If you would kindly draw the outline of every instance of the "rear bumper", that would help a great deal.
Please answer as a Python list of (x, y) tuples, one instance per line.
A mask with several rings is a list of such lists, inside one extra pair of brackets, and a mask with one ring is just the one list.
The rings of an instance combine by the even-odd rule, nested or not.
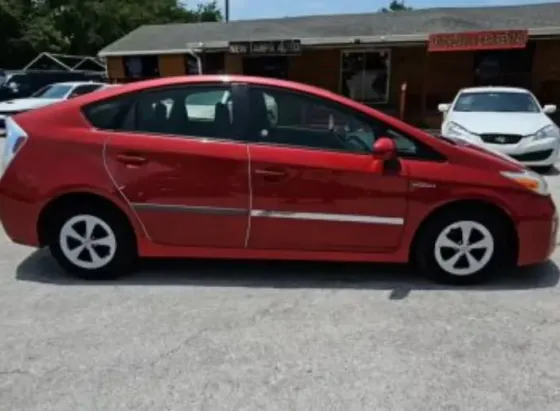
[(37, 230), (37, 223), (40, 209), (36, 203), (27, 202), (21, 199), (14, 198), (8, 195), (0, 187), (0, 221), (6, 233), (11, 240), (16, 243), (28, 246), (36, 247), (40, 246)]
[(535, 264), (546, 261), (554, 251), (556, 244), (556, 239), (558, 227), (558, 217), (556, 213), (550, 220), (532, 220), (522, 221), (518, 226), (519, 249), (518, 264), (520, 266)]

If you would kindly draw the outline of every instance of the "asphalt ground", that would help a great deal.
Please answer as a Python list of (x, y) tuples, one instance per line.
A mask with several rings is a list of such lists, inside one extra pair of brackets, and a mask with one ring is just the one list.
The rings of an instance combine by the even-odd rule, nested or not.
[[(547, 264), (518, 272), (502, 272), (497, 279), (485, 287), (456, 288), (433, 285), (402, 267), (359, 264), (155, 261), (146, 262), (138, 273), (112, 283), (87, 283), (66, 277), (47, 252), (14, 245), (0, 232), (0, 410), (44, 411), (199, 410), (335, 410), (352, 411), (487, 410), (560, 411), (560, 269), (560, 251)], [(560, 200), (560, 176), (547, 176), (556, 200)]]

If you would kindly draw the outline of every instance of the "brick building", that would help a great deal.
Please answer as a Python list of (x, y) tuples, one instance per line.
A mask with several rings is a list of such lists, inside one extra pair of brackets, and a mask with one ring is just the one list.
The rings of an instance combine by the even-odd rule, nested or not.
[(440, 119), (436, 109), (438, 103), (449, 101), (459, 88), (474, 85), (509, 85), (526, 87), (532, 90), (543, 103), (560, 104), (560, 3), (497, 7), (429, 9), (406, 12), (327, 16), (315, 16), (247, 21), (143, 26), (101, 50), (99, 55), (106, 58), (109, 77), (118, 82), (152, 77), (197, 74), (199, 61), (204, 73), (231, 73), (279, 77), (315, 85), (343, 94), (390, 113), (403, 113), (406, 120), (426, 126), (437, 126)]

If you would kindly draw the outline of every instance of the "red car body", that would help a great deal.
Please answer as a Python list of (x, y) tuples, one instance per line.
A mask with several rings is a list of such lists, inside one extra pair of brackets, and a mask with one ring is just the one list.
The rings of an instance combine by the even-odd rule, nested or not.
[[(75, 195), (102, 199), (120, 210), (134, 231), (137, 254), (142, 257), (194, 257), (389, 262), (401, 263), (411, 260), (411, 251), (422, 225), (443, 210), (459, 205), (488, 207), (506, 217), (513, 227), (511, 251), (518, 266), (546, 261), (553, 249), (556, 230), (556, 211), (550, 196), (531, 191), (533, 180), (505, 178), (501, 172), (523, 173), (523, 168), (514, 162), (477, 148), (455, 144), (435, 137), (364, 105), (318, 88), (280, 80), (234, 76), (192, 76), (161, 79), (125, 85), (15, 116), (14, 120), (26, 137), (14, 151), (12, 159), (0, 180), (0, 218), (9, 237), (16, 243), (37, 247), (49, 244), (43, 229), (45, 210), (62, 198)], [(384, 157), (344, 152), (252, 143), (242, 139), (180, 138), (93, 127), (84, 112), (84, 107), (121, 96), (178, 86), (191, 86), (218, 83), (275, 88), (312, 97), (338, 105), (387, 125), (442, 156), (438, 161), (399, 157), (397, 168), (390, 167)]]

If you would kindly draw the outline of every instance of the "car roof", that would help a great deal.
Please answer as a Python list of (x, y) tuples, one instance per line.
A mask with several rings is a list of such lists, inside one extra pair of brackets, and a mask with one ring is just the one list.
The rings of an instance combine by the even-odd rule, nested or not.
[(494, 86), (487, 86), (483, 87), (474, 87), (464, 88), (460, 90), (460, 93), (467, 92), (472, 93), (495, 92), (499, 92), (522, 93), (531, 93), (527, 89), (516, 87)]
[(185, 76), (179, 76), (167, 77), (122, 84), (117, 87), (108, 87), (96, 93), (91, 100), (96, 100), (154, 88), (178, 86), (192, 84), (192, 85), (208, 83), (243, 83), (267, 87), (278, 87), (299, 92), (302, 92), (337, 101), (344, 104), (357, 106), (361, 104), (353, 100), (348, 99), (343, 96), (321, 88), (291, 81), (271, 78), (237, 75), (189, 75)]

